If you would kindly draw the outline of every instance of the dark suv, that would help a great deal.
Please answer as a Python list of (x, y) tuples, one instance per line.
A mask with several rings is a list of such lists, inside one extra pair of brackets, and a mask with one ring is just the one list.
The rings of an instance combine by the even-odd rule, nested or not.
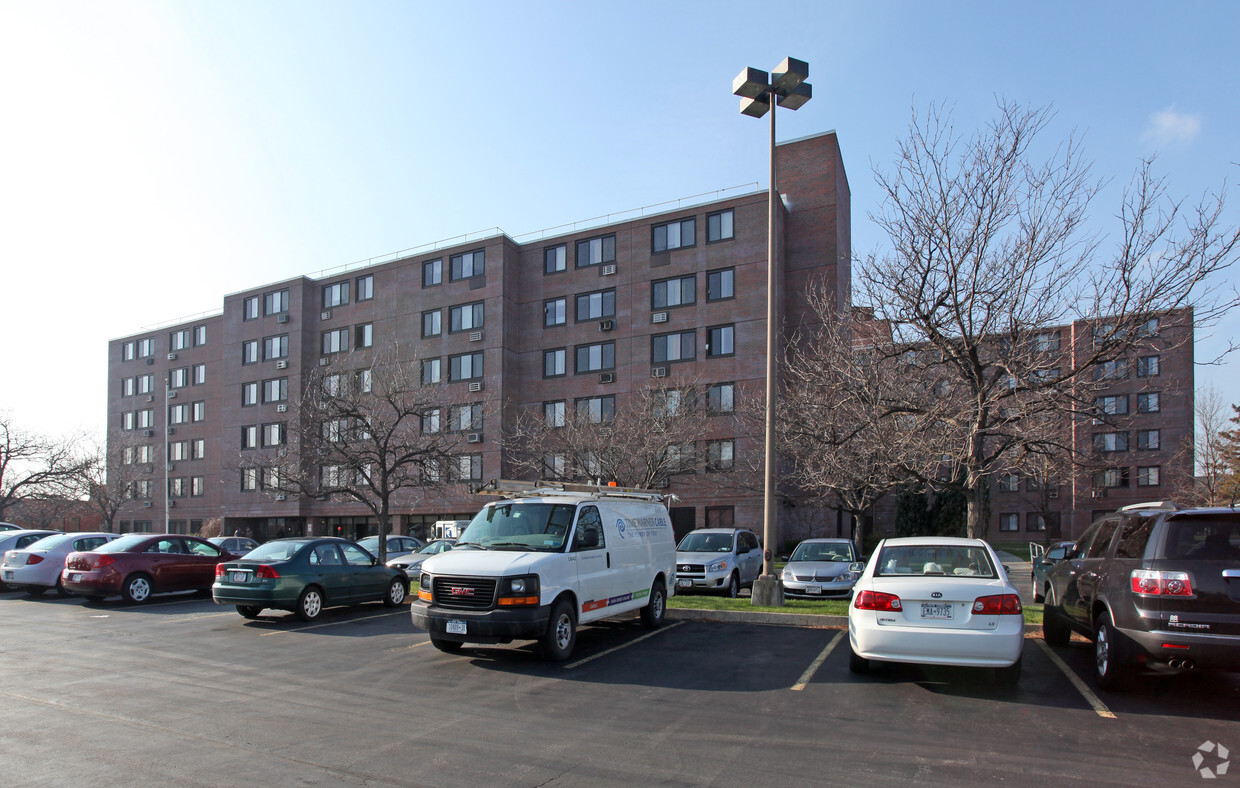
[(1228, 508), (1180, 509), (1169, 503), (1131, 505), (1095, 521), (1049, 574), (1043, 620), (1044, 638), (1049, 645), (1065, 645), (1074, 630), (1094, 640), (1097, 682), (1101, 689), (1119, 689), (1143, 667), (1164, 670), (1240, 670), (1240, 510)]

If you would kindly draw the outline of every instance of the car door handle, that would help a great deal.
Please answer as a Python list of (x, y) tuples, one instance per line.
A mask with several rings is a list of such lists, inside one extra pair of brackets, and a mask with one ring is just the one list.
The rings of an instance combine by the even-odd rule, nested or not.
[(611, 568), (610, 559), (610, 554), (608, 551), (606, 554), (606, 564), (607, 568)]

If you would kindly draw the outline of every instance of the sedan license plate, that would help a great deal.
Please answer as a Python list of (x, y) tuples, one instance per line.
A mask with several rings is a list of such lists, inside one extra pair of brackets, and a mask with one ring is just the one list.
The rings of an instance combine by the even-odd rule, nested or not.
[(229, 576), (228, 578), (230, 582), (240, 583), (244, 583), (248, 582), (249, 576), (249, 572), (232, 571), (234, 572), (229, 572)]
[(14, 575), (12, 571), (6, 570), (4, 573), (4, 580), (12, 580)]
[(692, 587), (692, 580), (686, 579), (679, 579), (677, 583), (679, 587)]
[(921, 619), (933, 619), (948, 620), (952, 619), (952, 605), (949, 603), (926, 603), (924, 601), (921, 605)]
[(446, 632), (449, 634), (454, 634), (463, 635), (467, 634), (467, 625), (465, 621), (448, 621), (446, 624)]
[(822, 590), (821, 586), (816, 584), (806, 585), (805, 592), (808, 594), (821, 594)]
[(76, 573), (71, 573), (66, 576), (66, 580), (69, 582), (74, 582), (78, 579), (79, 575)]

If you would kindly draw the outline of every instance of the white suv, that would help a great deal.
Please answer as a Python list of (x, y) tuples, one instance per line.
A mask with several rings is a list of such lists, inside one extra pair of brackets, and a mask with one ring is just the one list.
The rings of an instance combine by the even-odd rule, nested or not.
[(763, 554), (758, 538), (753, 532), (743, 529), (716, 529), (697, 529), (686, 535), (677, 547), (676, 558), (676, 585), (679, 592), (696, 591), (716, 592), (734, 598), (742, 587), (751, 587), (763, 570)]

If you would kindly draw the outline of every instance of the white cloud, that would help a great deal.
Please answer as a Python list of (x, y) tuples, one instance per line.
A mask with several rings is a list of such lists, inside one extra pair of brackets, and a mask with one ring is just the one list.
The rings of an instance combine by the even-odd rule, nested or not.
[(1173, 105), (1153, 114), (1150, 119), (1142, 138), (1144, 142), (1160, 146), (1176, 143), (1188, 143), (1200, 133), (1201, 119), (1199, 115), (1182, 113)]

